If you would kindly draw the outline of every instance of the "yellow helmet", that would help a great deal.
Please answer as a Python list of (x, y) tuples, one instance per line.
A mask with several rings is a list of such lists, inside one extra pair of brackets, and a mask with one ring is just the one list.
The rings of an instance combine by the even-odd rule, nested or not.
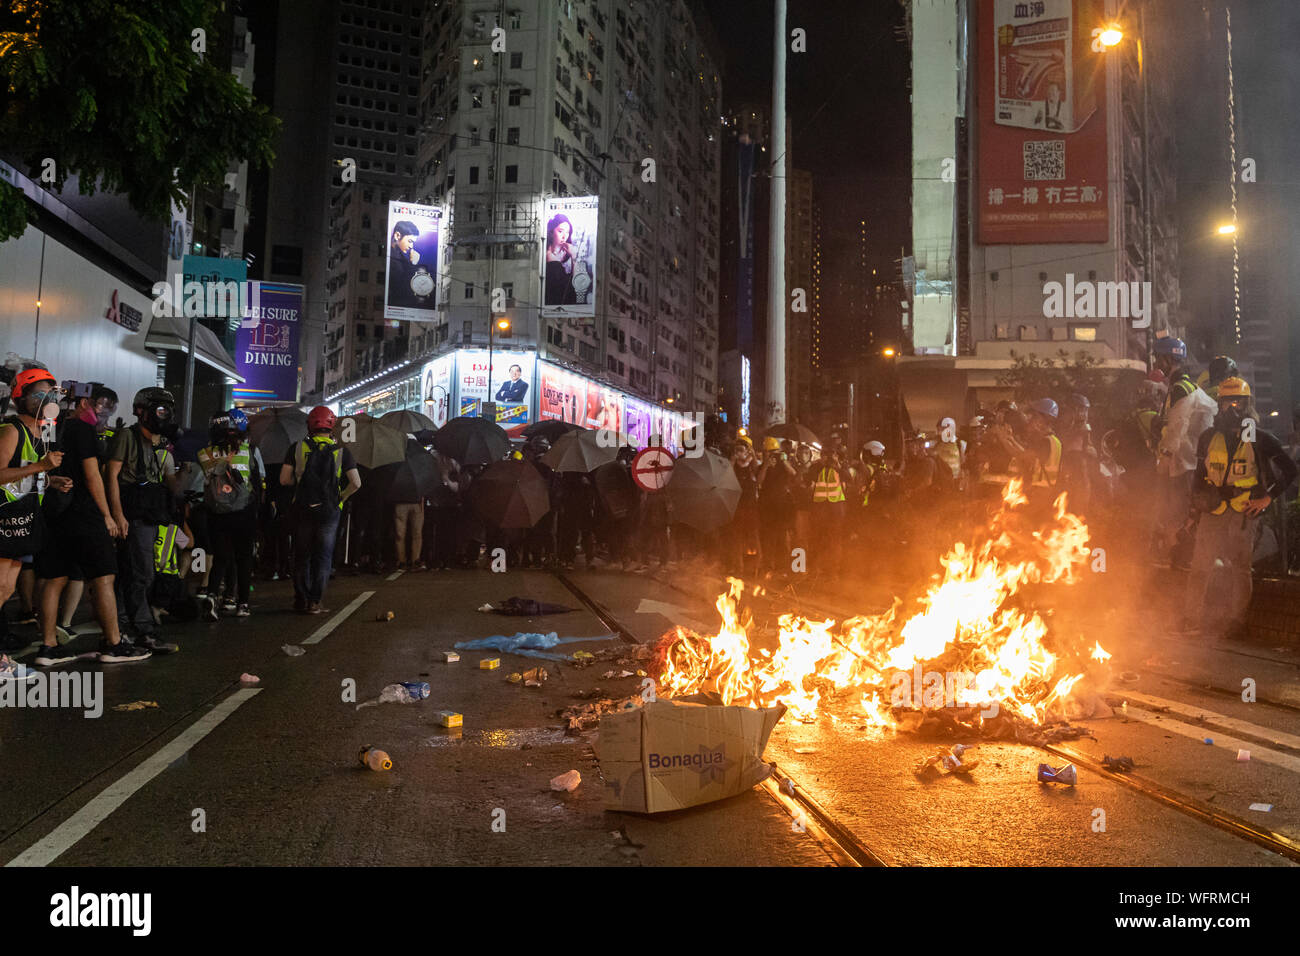
[(753, 443), (751, 439), (746, 435), (738, 435), (737, 440), (738, 441), (747, 445), (752, 449), (753, 447)]
[(777, 438), (768, 436), (764, 439), (763, 446), (764, 451), (773, 451), (780, 450), (780, 442)]
[(1251, 391), (1249, 385), (1242, 379), (1238, 377), (1231, 377), (1223, 380), (1219, 385), (1217, 394), (1220, 399), (1231, 397), (1251, 397)]

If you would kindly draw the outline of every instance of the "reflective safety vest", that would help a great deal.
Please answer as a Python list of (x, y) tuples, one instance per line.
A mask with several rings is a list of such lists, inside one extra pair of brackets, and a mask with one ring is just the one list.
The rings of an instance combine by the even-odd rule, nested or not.
[(1171, 410), (1176, 401), (1186, 398), (1196, 391), (1197, 386), (1190, 377), (1184, 373), (1169, 385), (1160, 416), (1161, 428), (1167, 422)]
[(827, 503), (844, 502), (846, 498), (837, 471), (829, 465), (819, 470), (813, 493), (813, 503)]
[(1035, 468), (1032, 485), (1040, 487), (1054, 487), (1057, 482), (1062, 455), (1062, 444), (1059, 438), (1053, 434), (1048, 436), (1050, 448), (1048, 460), (1045, 464), (1040, 461)]
[[(319, 435), (306, 438), (298, 442), (295, 451), (294, 480), (296, 486), (300, 483), (309, 453), (308, 443), (323, 447), (331, 447), (334, 461), (335, 480), (338, 485), (342, 485), (342, 447), (336, 443), (330, 435)], [(341, 496), (338, 506), (341, 511), (344, 504)], [(295, 487), (295, 503), (297, 499), (297, 487)]]
[(197, 453), (197, 459), (205, 475), (220, 464), (228, 464), (242, 475), (247, 480), (251, 480), (251, 469), (252, 453), (250, 444), (246, 441), (241, 441), (235, 452), (230, 453), (226, 446), (209, 446), (202, 449)]
[[(48, 482), (48, 474), (43, 471), (0, 486), (5, 502), (13, 502), (26, 495), (35, 492), (41, 501)], [(9, 462), (9, 467), (21, 467), (39, 462), (42, 456), (37, 453), (31, 441), (31, 434), (21, 422), (16, 421), (0, 425), (0, 428), (18, 428), (21, 440), (15, 451), (15, 457)]]
[(1240, 441), (1230, 458), (1228, 454), (1224, 433), (1216, 430), (1210, 441), (1206, 457), (1206, 481), (1222, 490), (1226, 481), (1241, 492), (1229, 500), (1221, 501), (1211, 514), (1218, 515), (1224, 513), (1229, 503), (1236, 512), (1243, 512), (1251, 497), (1251, 490), (1258, 486), (1259, 471), (1253, 442)]
[(154, 544), (155, 569), (157, 573), (174, 575), (178, 574), (177, 550), (175, 546), (179, 525), (172, 524), (158, 527), (158, 531)]
[(876, 466), (869, 463), (864, 463), (864, 469), (865, 473), (863, 490), (862, 507), (868, 507), (871, 486), (876, 474)]
[(960, 474), (962, 461), (962, 450), (959, 442), (951, 442), (939, 441), (935, 448), (935, 456), (939, 461), (947, 466), (951, 471), (953, 478), (958, 478)]

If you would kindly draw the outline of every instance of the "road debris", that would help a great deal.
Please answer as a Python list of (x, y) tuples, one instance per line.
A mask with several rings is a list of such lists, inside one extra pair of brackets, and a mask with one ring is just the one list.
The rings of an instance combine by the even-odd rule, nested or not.
[[(610, 633), (588, 637), (560, 637), (557, 633), (519, 632), (511, 636), (500, 635), (460, 642), (455, 645), (456, 650), (494, 650), (517, 655), (557, 661), (564, 661), (570, 659), (569, 655), (548, 650), (562, 644), (613, 640), (618, 636)], [(579, 652), (572, 657), (577, 658), (579, 654), (586, 654), (588, 660), (593, 656), (586, 652)]]
[(571, 705), (556, 712), (556, 716), (564, 720), (566, 725), (566, 734), (578, 734), (595, 727), (603, 715), (636, 709), (641, 703), (640, 696), (617, 700), (606, 698), (595, 699), (592, 703)]
[(454, 663), (460, 661), (460, 654), (454, 651), (444, 651), (440, 653), (441, 660), (445, 663)]
[(356, 710), (388, 703), (413, 703), (424, 698), (413, 693), (411, 687), (423, 688), (423, 696), (427, 696), (428, 684), (415, 684), (393, 683), (385, 686), (377, 698), (365, 701), (356, 705)]
[(1214, 743), (1213, 738), (1205, 737), (1207, 738), (1203, 738), (1203, 743), (1206, 745), (1213, 745)]
[(124, 712), (139, 711), (147, 709), (160, 709), (156, 701), (140, 700), (129, 703), (114, 705), (112, 709), (119, 712)]
[(1271, 812), (1273, 808), (1273, 805), (1269, 803), (1252, 803), (1249, 807), (1250, 811), (1267, 812)]
[(581, 783), (581, 774), (576, 770), (572, 770), (555, 777), (550, 782), (550, 786), (551, 790), (556, 791), (573, 792)]
[(409, 682), (405, 681), (400, 684), (406, 689), (413, 700), (420, 700), (428, 698), (430, 694), (430, 685), (426, 682)]
[(304, 648), (294, 645), (284, 644), (281, 649), (287, 656), (294, 657), (303, 656), (306, 652)]
[(375, 619), (378, 622), (387, 622), (395, 619), (395, 613), (389, 609), (388, 611), (380, 612)]
[(1043, 783), (1059, 783), (1073, 787), (1077, 782), (1077, 771), (1073, 764), (1068, 764), (1061, 768), (1055, 769), (1044, 763), (1039, 763), (1037, 773), (1037, 779)]
[(244, 672), (240, 677), (240, 682), (244, 684), (256, 684), (260, 683), (260, 677)]
[(463, 718), (462, 714), (449, 710), (440, 710), (435, 712), (435, 716), (440, 726), (448, 728), (455, 728), (463, 726)]
[(392, 762), (388, 754), (384, 751), (374, 747), (366, 746), (361, 749), (359, 755), (360, 763), (373, 771), (387, 771), (392, 769)]
[(1239, 749), (1237, 753), (1237, 762), (1248, 762), (1250, 759), (1250, 751), (1245, 749)]
[(488, 670), (494, 670), (500, 667), (500, 658), (488, 658), (480, 660), (479, 665), (479, 669)]
[(532, 599), (515, 596), (507, 599), (495, 605), (490, 603), (479, 606), (478, 611), (486, 613), (494, 613), (511, 616), (525, 616), (529, 617), (573, 612), (577, 609), (562, 605), (543, 602)]
[(621, 671), (609, 670), (602, 675), (604, 679), (620, 679), (633, 676), (633, 672), (625, 670)]
[(547, 670), (543, 667), (536, 667), (523, 672), (522, 676), (524, 687), (540, 687), (545, 683), (549, 676)]
[(1132, 758), (1127, 756), (1113, 757), (1107, 755), (1103, 757), (1103, 765), (1108, 769), (1117, 773), (1126, 773), (1134, 770), (1135, 764)]

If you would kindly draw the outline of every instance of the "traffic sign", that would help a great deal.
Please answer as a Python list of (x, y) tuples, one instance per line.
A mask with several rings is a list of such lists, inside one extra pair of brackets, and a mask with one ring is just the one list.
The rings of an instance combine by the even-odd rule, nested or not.
[(665, 448), (657, 446), (648, 446), (636, 454), (631, 465), (631, 474), (634, 481), (643, 491), (652, 492), (661, 490), (668, 482), (673, 471), (674, 461), (672, 454)]

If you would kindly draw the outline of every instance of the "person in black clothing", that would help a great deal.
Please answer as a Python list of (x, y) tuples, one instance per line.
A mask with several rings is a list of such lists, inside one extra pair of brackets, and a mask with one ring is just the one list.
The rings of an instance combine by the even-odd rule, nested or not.
[(757, 474), (762, 566), (769, 572), (777, 571), (785, 573), (791, 553), (790, 538), (795, 526), (795, 497), (799, 489), (800, 476), (790, 460), (790, 456), (774, 438), (767, 438), (764, 445), (764, 458)]

